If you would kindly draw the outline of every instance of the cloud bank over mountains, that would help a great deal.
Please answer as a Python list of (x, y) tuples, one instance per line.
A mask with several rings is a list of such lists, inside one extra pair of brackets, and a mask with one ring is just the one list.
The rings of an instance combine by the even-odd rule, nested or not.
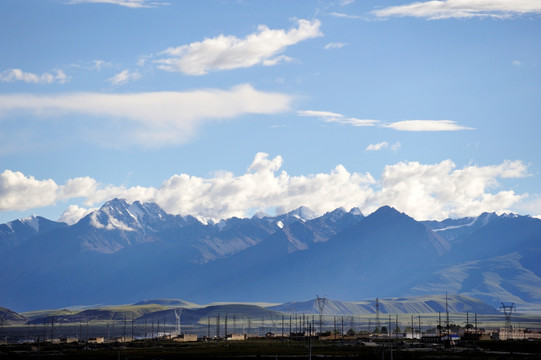
[[(305, 205), (318, 214), (341, 207), (349, 208), (360, 207), (363, 212), (369, 213), (384, 205), (390, 205), (418, 219), (441, 219), (452, 217), (475, 216), (484, 211), (504, 212), (527, 198), (527, 194), (518, 194), (511, 190), (500, 190), (500, 179), (528, 177), (527, 165), (520, 161), (505, 161), (499, 165), (483, 166), (470, 165), (458, 170), (450, 159), (434, 164), (421, 164), (417, 162), (403, 162), (386, 166), (378, 180), (368, 173), (350, 172), (340, 164), (327, 173), (293, 176), (282, 169), (283, 161), (281, 156), (270, 157), (265, 153), (258, 153), (244, 174), (238, 175), (223, 171), (215, 173), (213, 177), (205, 178), (183, 174), (174, 175), (167, 179), (158, 187), (133, 186), (129, 187), (100, 183), (95, 179), (88, 177), (72, 178), (61, 186), (51, 179), (40, 180), (20, 172), (5, 170), (0, 175), (0, 211), (23, 210), (43, 207), (71, 199), (81, 199), (85, 207), (93, 207), (115, 197), (124, 198), (131, 201), (155, 202), (167, 212), (184, 215), (188, 214), (215, 219), (249, 216), (259, 210), (283, 213)], [(71, 205), (60, 219), (71, 224), (89, 212), (87, 208)]]

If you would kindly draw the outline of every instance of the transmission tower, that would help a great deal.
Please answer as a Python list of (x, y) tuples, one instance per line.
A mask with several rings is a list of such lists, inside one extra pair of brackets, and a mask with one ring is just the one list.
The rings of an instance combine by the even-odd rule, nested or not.
[(508, 339), (512, 338), (511, 337), (512, 330), (511, 321), (511, 317), (512, 313), (515, 309), (516, 312), (516, 308), (513, 303), (510, 305), (506, 305), (502, 302), (501, 304), (500, 311), (503, 311), (505, 316), (505, 324), (504, 331), (506, 332), (507, 338)]
[(177, 309), (179, 308), (175, 309), (174, 308), (174, 313), (176, 318), (177, 326), (177, 335), (180, 335), (181, 333), (181, 326), (180, 321), (183, 309), (184, 308)]
[(327, 300), (326, 296), (322, 297), (320, 297), (317, 295), (316, 294), (317, 305), (318, 303), (319, 315), (319, 330), (321, 334), (323, 332), (322, 325), (322, 321), (324, 309), (326, 304), (327, 304)]

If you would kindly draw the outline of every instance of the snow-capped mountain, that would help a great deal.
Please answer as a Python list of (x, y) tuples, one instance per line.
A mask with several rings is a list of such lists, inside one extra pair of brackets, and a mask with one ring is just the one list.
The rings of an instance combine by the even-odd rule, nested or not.
[(324, 294), (345, 300), (427, 294), (457, 293), (477, 297), (496, 307), (503, 301), (513, 301), (524, 309), (541, 309), (541, 263), (541, 220), (525, 216), (484, 214), (474, 218), (450, 219), (440, 222), (420, 222), (386, 205), (366, 217), (357, 208), (349, 211), (340, 208), (315, 218), (309, 209), (303, 207), (279, 216), (255, 216), (249, 219), (230, 218), (216, 223), (201, 221), (194, 217), (168, 214), (155, 204), (113, 199), (72, 226), (37, 217), (14, 221), (0, 226), (0, 305), (18, 310), (88, 303), (128, 303), (143, 298), (184, 298), (199, 302), (224, 301), (267, 301), (278, 302)]
[(66, 227), (68, 224), (51, 221), (39, 216), (32, 216), (27, 218), (15, 220), (4, 224), (0, 224), (0, 252), (20, 245), (31, 238), (55, 229)]

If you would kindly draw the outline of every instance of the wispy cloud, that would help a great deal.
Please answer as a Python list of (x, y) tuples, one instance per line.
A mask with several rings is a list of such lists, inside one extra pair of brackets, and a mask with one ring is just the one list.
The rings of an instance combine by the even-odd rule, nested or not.
[(69, 0), (65, 3), (70, 4), (93, 3), (112, 4), (130, 8), (148, 8), (155, 7), (161, 5), (168, 5), (169, 3), (163, 1), (151, 0)]
[(0, 73), (0, 81), (7, 82), (20, 81), (28, 83), (33, 83), (38, 84), (42, 83), (49, 84), (54, 83), (58, 83), (62, 84), (67, 82), (71, 79), (61, 70), (54, 70), (53, 73), (45, 72), (40, 75), (28, 72), (25, 72), (20, 69), (9, 69)]
[(111, 63), (103, 60), (93, 60), (92, 62), (91, 69), (99, 71), (101, 71), (101, 69), (107, 67), (111, 67), (112, 65)]
[(529, 13), (541, 14), (541, 3), (536, 0), (478, 0), (474, 1), (460, 0), (431, 0), (433, 1), (415, 2), (404, 5), (393, 6), (375, 10), (372, 13), (378, 17), (418, 17), (430, 19), (462, 18), (481, 17), (506, 18)]
[(519, 60), (514, 60), (513, 62), (512, 60), (512, 65), (519, 67), (522, 66), (522, 62)]
[(458, 124), (454, 121), (448, 120), (405, 120), (382, 125), (385, 127), (391, 128), (400, 131), (420, 132), (435, 131), (451, 131), (468, 130), (472, 130), (473, 128), (462, 126)]
[(364, 18), (362, 16), (346, 14), (345, 13), (333, 12), (332, 12), (328, 14), (332, 15), (331, 16), (339, 18), (356, 19), (360, 19)]
[(401, 148), (401, 143), (399, 142), (398, 141), (391, 145), (388, 142), (384, 141), (382, 142), (368, 145), (366, 149), (364, 150), (369, 151), (378, 151), (389, 148), (394, 151), (395, 151)]
[(324, 46), (324, 49), (328, 50), (333, 49), (338, 49), (343, 47), (347, 45), (346, 43), (336, 42), (332, 42), (327, 44)]
[(264, 25), (259, 26), (257, 32), (248, 35), (242, 39), (232, 36), (219, 35), (219, 36), (177, 47), (171, 47), (160, 53), (154, 63), (158, 64), (158, 68), (168, 71), (179, 72), (190, 75), (203, 75), (209, 72), (214, 71), (251, 67), (257, 65), (275, 65), (281, 62), (290, 61), (289, 57), (280, 54), (289, 46), (314, 37), (322, 36), (320, 29), (321, 24), (319, 20), (310, 21), (300, 19), (297, 27), (287, 31), (282, 29), (270, 29)]
[[(179, 144), (190, 140), (200, 125), (205, 122), (225, 120), (248, 114), (272, 114), (289, 110), (293, 97), (285, 94), (258, 91), (248, 84), (243, 84), (227, 90), (211, 89), (180, 92), (156, 92), (117, 94), (93, 93), (77, 93), (54, 95), (42, 95), (22, 94), (0, 95), (0, 116), (15, 113), (19, 116), (29, 112), (36, 121), (53, 118), (67, 119), (67, 115), (79, 114), (92, 116), (92, 122), (85, 125), (92, 131), (86, 131), (94, 136), (91, 140), (108, 146), (129, 145), (141, 145), (149, 147), (158, 147), (169, 144)], [(111, 131), (111, 126), (118, 126), (118, 131)], [(58, 121), (54, 121), (55, 126), (61, 126)], [(73, 117), (68, 118), (73, 123)], [(9, 120), (16, 117), (5, 118)]]
[(429, 131), (447, 131), (472, 130), (472, 128), (466, 127), (459, 125), (454, 121), (446, 120), (407, 120), (395, 122), (385, 123), (375, 119), (359, 119), (351, 117), (347, 117), (339, 113), (325, 111), (309, 110), (304, 110), (296, 112), (298, 116), (307, 116), (316, 117), (325, 122), (335, 122), (343, 124), (348, 124), (354, 126), (376, 126), (394, 129), (400, 131), (410, 131), (414, 132)]
[(388, 142), (384, 141), (379, 143), (373, 144), (371, 144), (367, 146), (366, 151), (378, 151), (386, 148), (389, 146)]
[[(0, 173), (0, 211), (23, 210), (46, 206), (71, 199), (80, 199), (85, 207), (93, 207), (115, 197), (124, 198), (131, 202), (138, 200), (155, 202), (167, 211), (176, 214), (188, 214), (216, 219), (228, 218), (233, 216), (244, 217), (254, 210), (277, 209), (278, 214), (304, 205), (309, 207), (318, 214), (341, 207), (349, 208), (358, 206), (367, 214), (384, 205), (390, 205), (418, 219), (441, 219), (451, 217), (475, 216), (484, 211), (503, 212), (525, 200), (527, 195), (516, 194), (513, 190), (496, 190), (501, 186), (497, 180), (507, 178), (522, 178), (528, 176), (527, 166), (522, 161), (506, 161), (500, 164), (485, 166), (471, 165), (458, 169), (450, 159), (434, 164), (423, 164), (416, 162), (403, 162), (386, 166), (378, 180), (368, 173), (349, 172), (343, 165), (338, 165), (331, 171), (308, 175), (292, 176), (282, 169), (282, 158), (278, 156), (272, 158), (267, 154), (258, 152), (245, 173), (237, 176), (225, 171), (219, 171), (213, 176), (204, 178), (182, 173), (164, 180), (159, 187), (148, 187), (138, 186), (128, 187), (102, 183), (87, 177), (70, 179), (63, 186), (50, 179), (40, 180), (22, 173), (6, 170)], [(71, 206), (61, 218), (72, 223), (88, 212), (86, 208)]]
[(141, 78), (142, 77), (141, 73), (137, 72), (138, 71), (132, 72), (128, 71), (130, 70), (125, 69), (119, 73), (108, 79), (107, 79), (111, 84), (116, 85), (120, 85), (124, 84), (128, 82), (135, 81)]
[(374, 126), (380, 121), (371, 119), (361, 119), (350, 117), (346, 117), (342, 114), (324, 111), (310, 110), (303, 110), (301, 111), (297, 111), (297, 115), (302, 116), (316, 117), (325, 122), (333, 122), (350, 125), (358, 127), (363, 126)]

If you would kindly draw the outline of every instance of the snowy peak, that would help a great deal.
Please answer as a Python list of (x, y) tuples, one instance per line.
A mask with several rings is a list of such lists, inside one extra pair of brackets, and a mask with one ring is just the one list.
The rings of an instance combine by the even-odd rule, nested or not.
[(281, 221), (285, 224), (289, 224), (293, 222), (300, 221), (305, 222), (312, 219), (316, 218), (315, 214), (312, 210), (305, 206), (302, 206), (285, 214), (276, 217), (274, 218)]
[[(138, 217), (136, 215), (139, 210), (139, 207), (128, 204), (125, 199), (114, 199), (107, 202), (98, 210), (90, 214), (90, 224), (98, 229), (129, 231), (135, 231), (136, 229), (141, 227)], [(130, 206), (131, 208), (134, 213), (130, 212)]]
[(186, 222), (182, 217), (177, 217), (168, 214), (155, 203), (142, 203), (138, 201), (130, 204), (124, 199), (114, 199), (107, 202), (98, 210), (89, 215), (90, 224), (98, 229), (128, 231), (156, 231), (171, 222)]
[(21, 222), (31, 227), (32, 228), (38, 233), (40, 228), (40, 221), (38, 217), (34, 215), (31, 216), (26, 218), (20, 219)]
[(296, 217), (301, 220), (304, 221), (310, 220), (316, 217), (315, 213), (312, 210), (305, 206), (302, 206), (298, 208), (287, 214), (294, 217)]
[(63, 227), (67, 227), (67, 224), (59, 222), (52, 221), (39, 216), (32, 216), (30, 217), (16, 220), (0, 225), (0, 250), (13, 248), (18, 246), (35, 236)]

